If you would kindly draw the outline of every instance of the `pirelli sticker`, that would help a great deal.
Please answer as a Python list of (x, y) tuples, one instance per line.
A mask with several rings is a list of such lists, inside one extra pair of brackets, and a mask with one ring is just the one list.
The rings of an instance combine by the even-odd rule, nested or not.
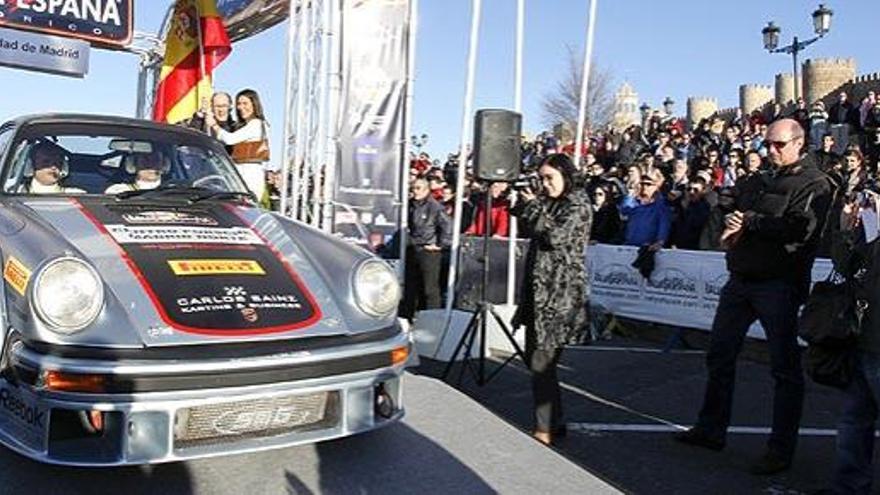
[(26, 266), (14, 257), (10, 256), (7, 260), (4, 267), (4, 278), (9, 285), (21, 295), (25, 295), (26, 288), (32, 273)]
[(137, 226), (116, 224), (105, 226), (110, 235), (120, 244), (132, 244), (189, 243), (235, 245), (263, 245), (264, 243), (251, 229), (243, 227), (210, 227), (188, 226)]
[(266, 273), (258, 262), (254, 260), (238, 259), (192, 259), (190, 260), (168, 260), (167, 262), (174, 274), (180, 276), (221, 275), (265, 275)]

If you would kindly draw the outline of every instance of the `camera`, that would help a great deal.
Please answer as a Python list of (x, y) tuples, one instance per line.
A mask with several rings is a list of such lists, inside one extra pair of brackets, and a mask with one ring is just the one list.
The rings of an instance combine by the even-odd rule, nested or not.
[(521, 174), (517, 179), (510, 183), (510, 186), (513, 191), (520, 191), (529, 190), (536, 195), (541, 190), (542, 186), (540, 177), (535, 173)]

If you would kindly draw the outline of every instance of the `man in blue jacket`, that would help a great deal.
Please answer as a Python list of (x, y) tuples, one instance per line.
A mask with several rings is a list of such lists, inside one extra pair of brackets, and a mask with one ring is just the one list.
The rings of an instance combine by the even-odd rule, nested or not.
[(621, 202), (621, 214), (627, 218), (624, 240), (624, 244), (639, 247), (647, 245), (653, 250), (658, 250), (663, 247), (669, 237), (671, 222), (671, 215), (667, 204), (660, 191), (662, 183), (662, 175), (656, 169), (642, 176), (638, 189), (634, 195), (626, 195)]

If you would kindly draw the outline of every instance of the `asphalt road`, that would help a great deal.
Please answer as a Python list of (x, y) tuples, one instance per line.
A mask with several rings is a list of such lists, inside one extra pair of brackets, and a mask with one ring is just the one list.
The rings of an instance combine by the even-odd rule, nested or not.
[(344, 439), (259, 453), (142, 467), (90, 469), (58, 467), (38, 464), (0, 447), (0, 494), (103, 494), (126, 495), (149, 494), (228, 494), (232, 495), (329, 493), (334, 494), (409, 493), (432, 494), (545, 493), (562, 494), (573, 493), (610, 494), (618, 491), (553, 450), (544, 447), (466, 396), (437, 380), (423, 376), (407, 375), (404, 383), (408, 414), (404, 421), (381, 430)]
[[(794, 494), (809, 493), (825, 486), (830, 476), (834, 458), (834, 427), (843, 400), (836, 390), (808, 383), (800, 441), (793, 467), (787, 472), (767, 477), (752, 476), (747, 468), (763, 451), (772, 410), (772, 381), (767, 364), (758, 360), (741, 359), (739, 363), (732, 424), (738, 431), (729, 435), (724, 452), (713, 452), (676, 443), (671, 438), (672, 425), (692, 425), (701, 404), (705, 381), (704, 354), (700, 351), (659, 352), (658, 345), (647, 341), (618, 339), (587, 348), (566, 350), (561, 361), (560, 378), (564, 385), (563, 404), (570, 432), (556, 447), (558, 451), (590, 472), (609, 481), (625, 492), (640, 494)], [(521, 363), (515, 361), (484, 387), (477, 387), (467, 372), (461, 390), (506, 420), (526, 432), (532, 425), (530, 414), (531, 397), (529, 377)], [(439, 375), (442, 363), (424, 362), (418, 371), (430, 375)], [(751, 355), (760, 355), (761, 344), (752, 344)], [(880, 485), (880, 469), (875, 469), (876, 485)], [(457, 367), (451, 381), (457, 377)]]

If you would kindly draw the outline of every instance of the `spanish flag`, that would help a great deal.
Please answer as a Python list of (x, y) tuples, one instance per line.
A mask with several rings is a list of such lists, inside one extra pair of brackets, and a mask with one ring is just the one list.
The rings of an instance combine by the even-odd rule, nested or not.
[(197, 111), (201, 99), (210, 97), (212, 93), (211, 76), (214, 69), (228, 56), (232, 49), (231, 44), (223, 24), (223, 20), (217, 10), (215, 0), (177, 0), (166, 42), (165, 56), (156, 90), (153, 111), (153, 120), (174, 123), (190, 118)]

